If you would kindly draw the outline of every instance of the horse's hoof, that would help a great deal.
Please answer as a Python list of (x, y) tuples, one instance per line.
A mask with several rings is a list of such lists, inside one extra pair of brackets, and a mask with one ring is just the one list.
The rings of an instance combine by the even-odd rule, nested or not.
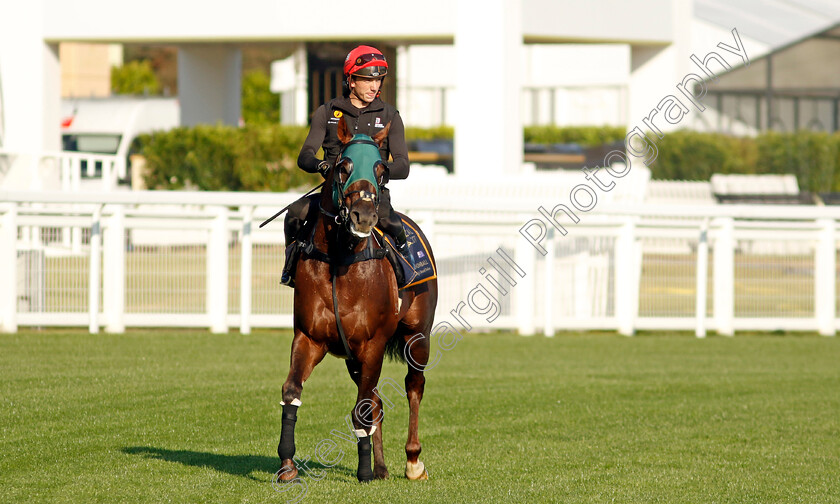
[(362, 483), (366, 483), (372, 481), (374, 478), (374, 473), (368, 468), (357, 471), (357, 479)]
[(275, 474), (276, 478), (274, 478), (278, 481), (288, 482), (294, 480), (298, 475), (298, 471), (294, 464), (291, 460), (288, 460), (283, 463), (280, 470)]
[(389, 477), (389, 473), (386, 467), (378, 468), (374, 467), (374, 475), (375, 479), (378, 479), (382, 480), (390, 478)]
[(405, 475), (407, 479), (412, 480), (429, 480), (429, 475), (427, 471), (423, 462), (419, 461), (417, 463), (413, 463), (407, 462), (406, 467)]

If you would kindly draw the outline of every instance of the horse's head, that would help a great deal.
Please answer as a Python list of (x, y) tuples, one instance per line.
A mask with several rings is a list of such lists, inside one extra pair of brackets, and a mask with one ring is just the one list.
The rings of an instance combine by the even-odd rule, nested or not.
[(332, 174), (332, 199), (340, 214), (347, 222), (350, 231), (357, 237), (367, 237), (378, 222), (379, 188), (387, 169), (380, 156), (379, 147), (387, 136), (390, 124), (372, 138), (362, 134), (351, 135), (343, 116), (338, 125), (338, 136), (343, 145)]

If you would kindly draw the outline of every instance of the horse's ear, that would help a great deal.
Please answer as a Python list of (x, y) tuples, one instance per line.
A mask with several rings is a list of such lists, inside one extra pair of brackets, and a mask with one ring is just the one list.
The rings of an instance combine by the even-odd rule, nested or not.
[(381, 147), (384, 140), (388, 136), (391, 124), (391, 121), (382, 130), (373, 137), (374, 142)]
[(346, 122), (343, 114), (339, 121), (337, 131), (338, 137), (342, 144), (347, 144), (351, 140), (353, 136), (349, 131), (349, 127)]

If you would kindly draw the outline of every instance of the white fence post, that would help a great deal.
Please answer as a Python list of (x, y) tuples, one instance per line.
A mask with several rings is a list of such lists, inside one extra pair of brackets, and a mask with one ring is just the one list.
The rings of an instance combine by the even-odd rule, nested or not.
[(827, 218), (816, 220), (820, 227), (819, 238), (816, 246), (815, 263), (815, 313), (819, 334), (825, 336), (834, 336), (836, 331), (835, 323), (836, 315), (835, 311), (836, 297), (836, 268), (835, 219)]
[(555, 334), (555, 330), (553, 317), (554, 305), (554, 289), (555, 251), (554, 228), (549, 228), (547, 232), (546, 242), (546, 246), (544, 282), (544, 335), (552, 338)]
[[(70, 186), (73, 193), (81, 193), (81, 159), (77, 157), (74, 157), (71, 165), (71, 182)], [(79, 227), (73, 227), (71, 230), (71, 249), (74, 254), (81, 254), (82, 244), (82, 229)], [(79, 205), (74, 205), (73, 210), (79, 210)]]
[(696, 313), (696, 324), (695, 335), (699, 338), (706, 338), (706, 332), (707, 291), (708, 273), (708, 236), (709, 220), (705, 218), (701, 225), (697, 251), (696, 276), (696, 301), (695, 305)]
[(228, 258), (229, 254), (227, 226), (228, 218), (228, 207), (218, 207), (209, 235), (206, 254), (207, 258), (206, 305), (210, 330), (214, 333), (225, 333), (229, 330), (227, 326), (228, 300), (228, 275), (229, 269)]
[(0, 263), (3, 269), (3, 280), (0, 284), (0, 328), (3, 332), (12, 333), (17, 332), (17, 212), (17, 203), (9, 203), (6, 208), (0, 224)]
[(254, 211), (254, 207), (250, 206), (243, 207), (243, 220), (242, 237), (240, 242), (241, 252), (240, 302), (240, 333), (246, 335), (251, 333), (250, 316), (251, 316), (252, 304), (251, 292), (252, 288), (252, 261), (253, 257), (252, 248), (252, 238), (251, 234)]
[(631, 217), (625, 218), (615, 245), (615, 311), (617, 323), (617, 329), (620, 334), (631, 337), (635, 331), (635, 320), (638, 309), (638, 305), (639, 273), (635, 271), (638, 267), (638, 252), (635, 243), (635, 223)]
[(734, 220), (730, 217), (716, 219), (718, 223), (717, 235), (714, 243), (713, 270), (713, 315), (715, 322), (716, 331), (718, 335), (730, 336), (734, 335), (734, 242)]
[(94, 334), (99, 333), (99, 322), (98, 318), (99, 314), (100, 281), (102, 261), (101, 252), (102, 246), (101, 223), (102, 205), (97, 205), (94, 211), (92, 221), (90, 241), (89, 292), (89, 333)]
[[(536, 265), (536, 250), (526, 239), (517, 239), (514, 252), (514, 260), (525, 272), (525, 276), (518, 281), (515, 291), (516, 305), (516, 322), (519, 335), (526, 336), (534, 335), (535, 331), (535, 287)], [(526, 216), (521, 222), (526, 222), (530, 216)]]
[(124, 317), (125, 309), (125, 290), (126, 272), (125, 263), (126, 259), (125, 250), (125, 209), (123, 205), (115, 205), (113, 213), (108, 224), (104, 242), (104, 267), (103, 286), (104, 292), (103, 301), (106, 324), (106, 331), (110, 333), (125, 333)]

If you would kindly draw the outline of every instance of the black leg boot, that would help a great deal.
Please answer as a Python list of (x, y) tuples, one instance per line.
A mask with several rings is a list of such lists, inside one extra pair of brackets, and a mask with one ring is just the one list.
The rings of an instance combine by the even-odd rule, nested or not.
[(359, 461), (357, 472), (357, 479), (363, 483), (372, 481), (374, 479), (374, 475), (371, 469), (371, 450), (372, 452), (371, 436), (369, 435), (364, 437), (360, 437), (357, 445)]

